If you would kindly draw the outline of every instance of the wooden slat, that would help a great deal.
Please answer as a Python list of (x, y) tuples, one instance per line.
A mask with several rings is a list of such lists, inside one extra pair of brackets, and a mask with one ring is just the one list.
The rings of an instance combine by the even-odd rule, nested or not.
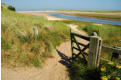
[[(77, 42), (78, 44), (82, 46), (86, 46), (86, 45), (79, 42)], [(76, 41), (74, 40), (71, 41), (76, 43)]]
[(97, 57), (97, 63), (96, 61), (97, 65), (98, 66), (99, 66), (100, 60), (101, 51), (102, 47), (102, 40), (103, 39), (99, 38), (99, 44)]
[[(70, 31), (71, 41), (72, 55), (72, 59), (75, 59), (76, 58), (82, 53), (83, 58), (86, 59), (85, 56), (86, 55), (88, 55), (86, 52), (83, 51), (85, 50), (89, 47), (89, 43), (88, 46), (81, 43), (77, 42), (75, 36), (78, 37), (79, 37), (88, 41), (90, 40), (90, 38), (86, 36), (81, 35), (74, 33), (71, 32), (71, 29)], [(79, 51), (79, 53), (75, 55), (73, 52), (73, 49), (75, 49)], [(75, 42), (78, 48), (74, 47), (73, 42)], [(84, 47), (81, 51), (80, 45), (84, 46)], [(84, 55), (84, 54), (85, 54), (85, 55)]]
[(112, 61), (104, 58), (100, 58), (101, 60), (109, 62), (110, 61)]
[(72, 48), (77, 50), (79, 51), (81, 50), (73, 46)]
[(81, 35), (80, 34), (72, 33), (70, 34), (84, 39), (88, 41), (90, 41), (90, 37)]
[(119, 48), (115, 48), (104, 46), (101, 47), (105, 50), (106, 50), (119, 53), (121, 56), (121, 49)]
[(84, 52), (88, 47), (89, 49), (89, 44), (81, 50), (75, 57), (75, 58), (79, 57), (80, 54)]
[(73, 45), (73, 35), (71, 35), (71, 28), (70, 30), (70, 34), (71, 38), (70, 36), (71, 40), (71, 44), (72, 56), (72, 60), (74, 55), (73, 52), (73, 47), (72, 49)]
[[(105, 59), (105, 58), (99, 58), (104, 61), (110, 62), (111, 60), (108, 59)], [(118, 64), (120, 64), (121, 65), (119, 62)], [(117, 64), (117, 63), (116, 63)]]
[[(72, 48), (75, 49), (79, 51), (81, 51), (81, 50), (75, 47)], [(88, 55), (86, 52), (82, 52), (83, 54)]]
[(73, 38), (79, 50), (81, 50), (79, 45), (75, 38), (75, 36), (73, 36)]

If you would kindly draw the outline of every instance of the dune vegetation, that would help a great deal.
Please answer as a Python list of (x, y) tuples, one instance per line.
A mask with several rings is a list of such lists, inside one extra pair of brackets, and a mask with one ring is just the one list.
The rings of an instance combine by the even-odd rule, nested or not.
[[(52, 53), (53, 51), (56, 47), (58, 45), (63, 41), (69, 38), (69, 29), (66, 25), (65, 23), (61, 22), (52, 21), (48, 21), (47, 19), (43, 17), (39, 17), (27, 15), (22, 14), (18, 13), (17, 13), (13, 11), (8, 10), (7, 6), (3, 5), (1, 7), (1, 20), (2, 18), (1, 25), (1, 35), (2, 35), (1, 39), (1, 43), (2, 49), (1, 48), (2, 64), (3, 64), (11, 65), (15, 67), (18, 66), (33, 66), (40, 67), (44, 61), (47, 57), (52, 57)], [(36, 27), (38, 30), (38, 35), (35, 36), (33, 31), (33, 27)]]

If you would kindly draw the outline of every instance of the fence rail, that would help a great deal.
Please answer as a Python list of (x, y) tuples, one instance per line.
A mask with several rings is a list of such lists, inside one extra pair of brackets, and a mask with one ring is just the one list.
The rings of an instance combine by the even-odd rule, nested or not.
[(106, 50), (118, 53), (119, 54), (121, 54), (121, 48), (120, 47), (116, 47), (112, 48), (113, 47), (102, 46), (103, 49)]
[(71, 35), (73, 35), (84, 39), (89, 41), (90, 39), (90, 37), (81, 35), (71, 32)]
[(101, 59), (101, 60), (108, 61), (113, 61), (113, 59), (118, 59), (119, 57), (120, 54), (121, 56), (121, 48), (119, 47), (112, 47), (102, 46), (102, 49), (107, 51), (111, 51), (112, 53), (111, 60), (106, 59), (102, 58)]

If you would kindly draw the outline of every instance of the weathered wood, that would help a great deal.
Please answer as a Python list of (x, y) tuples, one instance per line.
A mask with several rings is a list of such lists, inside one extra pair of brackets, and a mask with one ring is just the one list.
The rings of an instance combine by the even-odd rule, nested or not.
[(101, 38), (97, 36), (91, 36), (90, 39), (89, 51), (88, 62), (88, 67), (90, 68), (94, 68), (98, 67), (100, 59), (101, 46), (102, 42)]
[(71, 41), (77, 43), (80, 45), (85, 47), (86, 45), (81, 43), (74, 40)]
[(78, 37), (79, 37), (88, 41), (90, 40), (90, 37), (81, 35), (80, 34), (72, 33), (70, 34)]
[[(110, 60), (103, 58), (99, 58), (102, 60), (108, 62), (112, 61)], [(121, 65), (120, 63), (117, 64), (120, 64)]]
[(121, 56), (121, 48), (117, 48), (119, 47), (115, 48), (104, 46), (102, 46), (102, 49), (109, 51), (116, 52), (120, 54)]
[(104, 61), (110, 62), (112, 60), (110, 60), (103, 58), (99, 58)]
[[(82, 55), (84, 59), (86, 59), (85, 55), (88, 55), (88, 67), (91, 68), (95, 68), (99, 66), (100, 59), (102, 59), (106, 61), (110, 61), (109, 60), (102, 58), (100, 58), (101, 50), (102, 47), (104, 50), (108, 50), (114, 52), (112, 53), (117, 53), (121, 55), (121, 48), (117, 47), (113, 48), (104, 46), (102, 46), (102, 39), (99, 37), (97, 35), (94, 31), (93, 36), (87, 37), (89, 36), (84, 36), (79, 34), (73, 33), (70, 31), (71, 41), (72, 56), (73, 59), (75, 59), (80, 56), (80, 53)], [(77, 41), (75, 37), (78, 37), (85, 40), (90, 41), (88, 45), (86, 45)], [(84, 52), (88, 47), (89, 49), (89, 54), (88, 54), (85, 52)], [(76, 54), (72, 51), (74, 51), (74, 49), (80, 51)], [(75, 42), (77, 47), (74, 47), (74, 44)], [(80, 46), (83, 46), (84, 48), (82, 50)]]
[[(89, 49), (89, 44), (87, 45), (81, 43), (77, 41), (75, 37), (78, 37), (88, 41), (90, 40), (90, 37), (84, 36), (79, 34), (73, 33), (72, 33), (70, 29), (71, 42), (72, 56), (72, 60), (77, 59), (75, 58), (79, 57), (80, 53), (82, 55), (84, 59), (86, 59), (85, 56), (85, 55), (89, 55), (85, 52), (84, 52), (88, 47)], [(78, 54), (74, 54), (73, 50), (74, 52), (74, 49), (79, 51), (79, 53)], [(77, 49), (76, 46), (75, 48), (73, 44), (76, 43)], [(85, 48), (81, 49), (80, 45), (84, 47)]]
[[(74, 57), (76, 60), (77, 56), (78, 58), (81, 53), (85, 53), (84, 52), (88, 47), (89, 49), (89, 44), (85, 46), (82, 50), (80, 48), (80, 52)], [(88, 55), (88, 54), (87, 53), (87, 55)]]
[(98, 33), (94, 32), (93, 31), (92, 36), (97, 36), (97, 34)]
[(76, 40), (75, 36), (73, 36), (73, 38), (79, 50), (81, 50), (79, 44)]
[[(86, 55), (89, 55), (87, 53), (83, 51), (84, 52), (79, 52), (77, 55), (80, 53), (82, 53)], [(75, 49), (79, 51), (81, 51), (81, 50), (75, 47), (72, 48)]]
[(79, 51), (81, 50), (73, 46), (72, 48), (77, 50)]
[(74, 56), (73, 49), (73, 35), (71, 34), (71, 30), (70, 28), (70, 32), (71, 44), (72, 56), (72, 61)]
[[(84, 51), (85, 50), (82, 51), (80, 47), (78, 42), (76, 40), (74, 35), (73, 38), (77, 46), (80, 51), (77, 55), (75, 55), (74, 59), (77, 59), (75, 58), (80, 57), (78, 56), (82, 53), (83, 58), (86, 59), (83, 53)], [(86, 47), (86, 46), (85, 45), (85, 47)]]
[(100, 58), (102, 46), (102, 40), (103, 39), (99, 38), (99, 44), (97, 57), (97, 62), (96, 63), (98, 64), (96, 64), (98, 68), (100, 62)]
[[(75, 38), (74, 35), (71, 35), (77, 46), (79, 50), (81, 50), (80, 47)], [(75, 54), (73, 57), (72, 55), (73, 58), (71, 59), (75, 59)], [(72, 49), (74, 49), (73, 46)], [(73, 55), (73, 51), (72, 54)]]

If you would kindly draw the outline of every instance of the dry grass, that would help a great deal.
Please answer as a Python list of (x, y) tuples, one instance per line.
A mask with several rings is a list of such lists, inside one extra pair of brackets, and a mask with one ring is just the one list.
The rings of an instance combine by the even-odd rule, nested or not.
[[(13, 66), (34, 66), (38, 67), (41, 66), (41, 63), (44, 62), (45, 58), (50, 57), (53, 55), (51, 54), (56, 46), (60, 44), (63, 41), (68, 38), (69, 38), (69, 29), (64, 23), (60, 22), (53, 21), (49, 21), (43, 17), (39, 17), (26, 15), (21, 14), (11, 11), (4, 7), (2, 7), (2, 11), (1, 12), (2, 16), (2, 20), (1, 24), (2, 26), (1, 30), (2, 38), (1, 36), (2, 44), (2, 63), (6, 63), (7, 65), (9, 64)], [(35, 37), (33, 31), (33, 27), (36, 26), (38, 30), (38, 36)]]

